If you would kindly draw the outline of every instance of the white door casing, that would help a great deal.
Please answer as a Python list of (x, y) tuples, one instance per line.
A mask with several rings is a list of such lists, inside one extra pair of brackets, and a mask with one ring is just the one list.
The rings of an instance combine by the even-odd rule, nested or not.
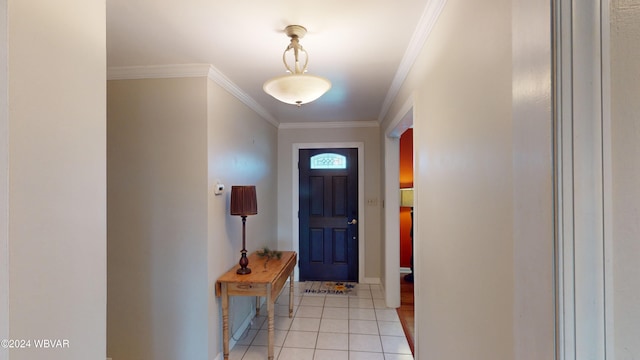
[(556, 157), (556, 209), (557, 315), (557, 359), (566, 360), (614, 359), (611, 323), (612, 316), (611, 265), (611, 150), (609, 90), (609, 1), (594, 0), (582, 1), (560, 0), (555, 3), (555, 65), (557, 70), (555, 75)]

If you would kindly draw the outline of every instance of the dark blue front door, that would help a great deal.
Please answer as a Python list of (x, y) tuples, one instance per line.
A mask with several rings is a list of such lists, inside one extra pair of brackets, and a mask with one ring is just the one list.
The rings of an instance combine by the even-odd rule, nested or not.
[(358, 151), (354, 148), (342, 149), (299, 149), (299, 219), (300, 259), (299, 268), (301, 281), (310, 280), (358, 281), (358, 227), (357, 223), (358, 205)]

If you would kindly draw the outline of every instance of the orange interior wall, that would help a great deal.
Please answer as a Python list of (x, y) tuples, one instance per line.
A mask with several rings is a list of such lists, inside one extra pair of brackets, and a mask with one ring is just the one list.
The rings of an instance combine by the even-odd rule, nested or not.
[[(400, 169), (399, 176), (400, 188), (413, 188), (413, 129), (408, 129), (401, 135), (400, 142), (400, 155), (399, 164)], [(410, 234), (411, 222), (411, 208), (401, 207), (400, 210), (400, 266), (410, 268), (410, 263), (412, 251), (412, 247)]]

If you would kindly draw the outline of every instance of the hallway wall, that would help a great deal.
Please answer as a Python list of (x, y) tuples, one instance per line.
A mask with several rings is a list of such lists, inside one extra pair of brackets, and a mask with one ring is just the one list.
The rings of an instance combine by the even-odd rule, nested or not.
[[(210, 357), (222, 351), (220, 299), (213, 296), (215, 282), (219, 276), (238, 263), (242, 246), (242, 222), (240, 216), (229, 216), (229, 210), (231, 185), (256, 185), (258, 214), (246, 217), (246, 245), (249, 253), (266, 246), (275, 249), (277, 244), (277, 191), (277, 128), (263, 119), (227, 91), (210, 79), (207, 83), (208, 91), (208, 181), (209, 187), (208, 216), (209, 334), (208, 340)], [(231, 297), (230, 302), (230, 325), (235, 337), (238, 338), (241, 324), (255, 311), (253, 297)], [(218, 179), (226, 186), (224, 195), (212, 196), (212, 189)]]
[(448, 1), (381, 128), (386, 129), (409, 99), (413, 99), (416, 203), (415, 213), (416, 297), (423, 306), (416, 308), (417, 358), (450, 359), (552, 359), (554, 355), (553, 258), (553, 218), (550, 92), (550, 17), (548, 5), (523, 1), (493, 0), (489, 2)]
[(640, 326), (640, 266), (640, 212), (638, 208), (640, 201), (640, 123), (640, 104), (637, 100), (640, 96), (640, 69), (637, 62), (640, 57), (640, 1), (613, 0), (611, 4), (611, 58), (612, 144), (613, 232), (613, 298), (615, 355), (616, 359), (640, 358)]
[[(179, 359), (207, 360), (221, 357), (222, 348), (221, 337), (220, 299), (215, 297), (214, 286), (217, 278), (238, 262), (242, 245), (240, 217), (229, 215), (230, 190), (232, 185), (256, 185), (258, 200), (258, 214), (247, 218), (247, 249), (251, 252), (263, 246), (275, 247), (276, 241), (276, 169), (277, 129), (203, 74), (199, 77), (114, 80), (108, 82), (108, 275), (107, 354), (117, 360), (150, 359), (160, 360)], [(254, 298), (243, 297), (231, 299), (231, 331), (236, 332), (254, 309)], [(223, 195), (214, 195), (213, 187), (218, 180), (227, 187)]]
[(423, 78), (415, 90), (414, 127), (416, 207), (415, 212), (415, 251), (421, 262), (416, 265), (416, 295), (425, 306), (416, 307), (416, 322), (421, 325), (417, 330), (418, 358), (487, 360), (514, 358), (514, 335), (512, 330), (514, 306), (513, 237), (513, 186), (511, 102), (511, 2), (493, 0), (491, 4), (453, 1), (447, 3), (427, 44), (434, 53), (431, 57), (418, 59), (429, 63)]
[(207, 360), (208, 308), (207, 219), (207, 79), (195, 78), (122, 80), (108, 81), (108, 202), (108, 236), (107, 247), (108, 264), (107, 355), (115, 359), (150, 359), (165, 360), (183, 358)]
[[(0, 221), (1, 277), (8, 273), (8, 286), (0, 286), (0, 320), (1, 338), (18, 339), (67, 339), (68, 347), (58, 349), (36, 348), (33, 341), (28, 349), (11, 349), (8, 353), (10, 360), (46, 359), (57, 360), (105, 359), (106, 261), (106, 102), (106, 34), (104, 1), (63, 0), (54, 2), (46, 0), (10, 0), (0, 4), (8, 12), (7, 21), (0, 21), (9, 36), (0, 53), (7, 57), (2, 78), (3, 96), (0, 119), (0, 155), (6, 162), (0, 160), (0, 176), (7, 181), (8, 187), (0, 187), (9, 199), (0, 194), (0, 214), (7, 222)], [(8, 318), (5, 314), (7, 294), (9, 299)]]
[(554, 333), (555, 325), (555, 254), (553, 174), (553, 128), (551, 71), (551, 10), (548, 3), (528, 0), (514, 0), (512, 4), (512, 135), (513, 151), (512, 155), (513, 169), (513, 228), (514, 314), (513, 323), (514, 345), (514, 358), (520, 360), (533, 360), (554, 359), (555, 341)]
[[(8, 195), (9, 186), (8, 181), (8, 173), (9, 169), (8, 158), (9, 139), (8, 128), (8, 87), (7, 54), (8, 50), (7, 37), (7, 0), (0, 0), (0, 229), (5, 229), (0, 232), (0, 339), (4, 339), (9, 338), (9, 258), (8, 250), (9, 248), (8, 213), (9, 208)], [(0, 348), (0, 357), (8, 358), (8, 349)]]

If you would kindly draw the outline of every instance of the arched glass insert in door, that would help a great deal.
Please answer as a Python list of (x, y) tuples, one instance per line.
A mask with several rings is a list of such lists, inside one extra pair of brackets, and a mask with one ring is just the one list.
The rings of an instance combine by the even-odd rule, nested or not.
[(312, 156), (310, 159), (310, 169), (347, 169), (347, 164), (346, 157), (342, 155), (333, 153), (323, 153)]

